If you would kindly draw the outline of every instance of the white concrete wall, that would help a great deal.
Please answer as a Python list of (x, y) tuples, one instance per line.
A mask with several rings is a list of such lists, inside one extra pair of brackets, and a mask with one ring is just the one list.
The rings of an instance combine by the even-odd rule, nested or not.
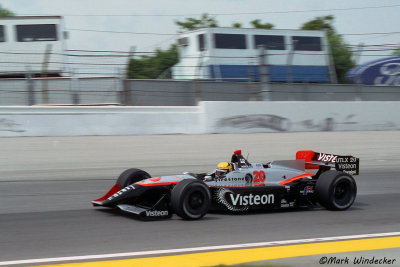
[(255, 102), (247, 101), (245, 102), (203, 102), (202, 105), (206, 113), (207, 121), (205, 127), (208, 133), (241, 133), (270, 132), (323, 131), (344, 131), (385, 130), (400, 130), (400, 102), (296, 102), (276, 101), (272, 102), (254, 101)]
[(0, 107), (0, 136), (67, 136), (90, 135), (127, 135), (150, 134), (171, 134), (236, 133), (315, 131), (335, 131), (400, 130), (400, 107), (399, 102), (293, 102), (234, 101), (207, 101), (201, 102), (199, 107), (118, 107), (114, 106), (104, 107)]
[(4, 107), (0, 108), (0, 136), (68, 136), (91, 135), (124, 135), (147, 134), (171, 134), (182, 133), (191, 134), (203, 132), (201, 120), (200, 108), (196, 107), (112, 107)]

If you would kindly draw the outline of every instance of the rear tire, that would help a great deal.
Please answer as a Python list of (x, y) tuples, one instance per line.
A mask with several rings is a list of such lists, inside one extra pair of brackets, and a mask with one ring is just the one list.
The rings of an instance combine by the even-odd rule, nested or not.
[(140, 181), (144, 179), (151, 178), (151, 176), (146, 172), (140, 169), (133, 168), (125, 170), (122, 174), (121, 174), (117, 180), (117, 184), (119, 184), (121, 189), (127, 186)]
[(211, 195), (209, 190), (207, 186), (201, 181), (193, 179), (185, 179), (177, 184), (173, 189), (171, 193), (171, 202), (172, 210), (179, 216), (184, 219), (189, 220), (194, 220), (202, 218), (208, 211), (211, 201)]
[(349, 208), (354, 203), (356, 196), (357, 192), (357, 188), (356, 183), (353, 177), (348, 174), (343, 172), (330, 170), (325, 172), (321, 174), (317, 181), (315, 190), (317, 197), (319, 203), (325, 207), (330, 210), (344, 210)]

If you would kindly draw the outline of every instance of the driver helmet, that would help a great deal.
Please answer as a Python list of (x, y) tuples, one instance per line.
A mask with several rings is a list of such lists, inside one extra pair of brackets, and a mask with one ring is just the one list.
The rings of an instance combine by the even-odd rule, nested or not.
[(231, 170), (232, 172), (232, 164), (227, 162), (222, 162), (218, 164), (216, 170), (216, 176), (223, 176), (230, 172)]

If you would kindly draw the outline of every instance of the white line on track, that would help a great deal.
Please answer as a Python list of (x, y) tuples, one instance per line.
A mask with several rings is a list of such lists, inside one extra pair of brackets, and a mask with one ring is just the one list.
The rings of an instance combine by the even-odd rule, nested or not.
[(243, 248), (260, 247), (282, 245), (305, 243), (333, 241), (356, 239), (370, 238), (394, 236), (399, 236), (400, 232), (391, 232), (389, 233), (380, 233), (356, 235), (329, 237), (315, 238), (292, 240), (278, 241), (266, 242), (250, 243), (227, 245), (211, 246), (188, 248), (174, 249), (162, 250), (146, 251), (132, 252), (108, 254), (89, 255), (77, 256), (61, 257), (49, 258), (33, 259), (9, 261), (0, 262), (0, 266), (23, 264), (32, 264), (56, 262), (74, 261), (87, 260), (102, 259), (126, 257), (130, 257), (154, 255), (165, 254), (179, 253), (196, 252), (214, 250), (236, 249)]

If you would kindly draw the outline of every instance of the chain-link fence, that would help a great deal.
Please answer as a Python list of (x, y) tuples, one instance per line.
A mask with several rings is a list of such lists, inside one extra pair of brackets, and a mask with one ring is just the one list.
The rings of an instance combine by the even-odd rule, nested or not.
[(114, 77), (99, 77), (95, 78), (39, 78), (17, 79), (0, 79), (0, 105), (27, 105), (50, 104), (103, 104), (107, 103), (112, 104), (119, 104), (124, 102), (122, 99), (122, 90), (121, 79)]
[[(264, 57), (272, 58), (280, 55), (269, 52), (267, 56), (263, 52), (248, 58), (248, 65), (230, 65), (230, 61), (240, 60), (232, 56), (224, 58), (225, 64), (203, 65), (204, 58), (196, 58), (191, 65), (176, 65), (175, 68), (185, 70), (192, 73), (190, 79), (183, 76), (178, 79), (130, 80), (126, 75), (130, 59), (153, 56), (153, 52), (94, 51), (82, 50), (67, 50), (61, 54), (52, 53), (50, 49), (47, 55), (21, 51), (16, 52), (11, 55), (1, 54), (4, 60), (0, 63), (3, 67), (9, 64), (10, 68), (16, 64), (27, 72), (19, 73), (19, 77), (7, 78), (0, 79), (0, 105), (92, 105), (107, 104), (145, 106), (190, 106), (197, 105), (199, 101), (259, 101), (263, 100), (274, 101), (400, 101), (400, 86), (366, 86), (358, 84), (340, 85), (328, 84), (320, 82), (308, 83), (317, 77), (327, 79), (332, 75), (327, 71), (320, 73), (312, 65), (302, 69), (297, 69), (296, 61), (301, 55), (297, 51), (291, 60), (285, 59), (282, 66), (274, 65)], [(43, 65), (48, 64), (47, 69), (54, 63), (62, 63), (62, 70), (58, 73), (33, 73), (29, 65), (35, 63)], [(387, 53), (393, 51), (393, 46), (384, 46), (378, 48)], [(17, 62), (12, 59), (19, 55), (25, 59)], [(210, 63), (220, 58), (208, 58)], [(299, 81), (303, 83), (294, 83)], [(203, 74), (208, 71), (207, 75)]]
[(106, 104), (119, 105), (150, 106), (192, 106), (197, 105), (199, 101), (327, 101), (400, 101), (400, 87), (392, 86), (337, 85), (327, 84), (286, 84), (274, 83), (266, 84), (258, 82), (217, 82), (193, 80), (189, 81), (159, 80), (129, 80), (118, 77), (108, 77), (82, 78), (41, 78), (19, 79), (0, 79), (0, 105), (102, 105)]

